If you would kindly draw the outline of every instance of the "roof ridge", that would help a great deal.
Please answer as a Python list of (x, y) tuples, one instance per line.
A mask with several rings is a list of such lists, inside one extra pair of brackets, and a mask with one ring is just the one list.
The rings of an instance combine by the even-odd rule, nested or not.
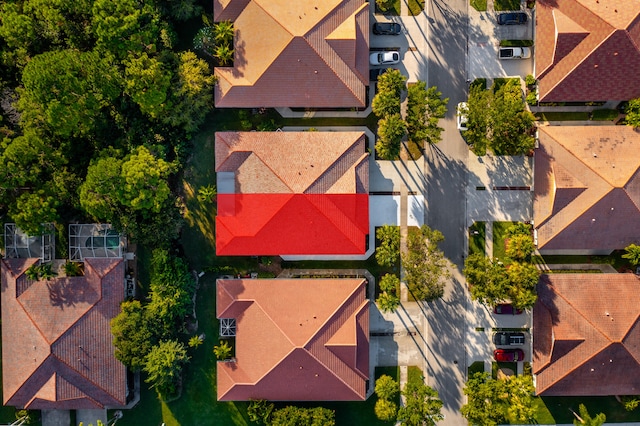
[[(116, 399), (115, 397), (102, 386), (96, 383), (92, 380), (86, 375), (77, 370), (63, 360), (55, 354), (52, 349), (51, 355), (55, 361), (59, 363), (62, 367), (67, 369), (76, 374), (80, 377), (82, 381), (91, 385), (89, 387), (94, 389), (98, 389), (109, 395), (111, 398)], [(63, 371), (59, 370), (61, 369), (56, 367), (55, 372), (58, 376), (74, 386), (87, 397), (97, 403), (97, 405), (101, 406), (105, 405), (98, 402), (85, 390), (78, 386), (78, 382), (74, 382), (67, 380), (66, 376)], [(57, 381), (56, 383), (56, 394), (58, 388)]]
[[(353, 240), (352, 235), (353, 231), (358, 229), (357, 223), (345, 214), (332, 200), (331, 195), (341, 195), (339, 194), (304, 194), (309, 202), (309, 204), (331, 223), (355, 246), (358, 242)], [(330, 204), (332, 210), (339, 212), (339, 217), (342, 221), (342, 223), (337, 223), (338, 217), (329, 216), (312, 200), (316, 199), (315, 195), (322, 197), (321, 199)], [(347, 227), (350, 229), (345, 229)]]

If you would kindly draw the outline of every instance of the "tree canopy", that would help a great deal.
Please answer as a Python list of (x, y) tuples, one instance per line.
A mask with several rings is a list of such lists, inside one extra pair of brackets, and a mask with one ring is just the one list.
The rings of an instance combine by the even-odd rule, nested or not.
[(450, 276), (449, 267), (450, 263), (445, 257), (443, 252), (438, 248), (438, 244), (445, 240), (443, 236), (438, 230), (433, 230), (426, 225), (422, 225), (419, 229), (410, 229), (407, 239), (407, 252), (402, 254), (402, 264), (405, 270), (405, 279), (409, 290), (417, 300), (433, 301), (443, 296), (446, 281)]
[(398, 263), (400, 256), (400, 228), (392, 225), (383, 225), (383, 226), (376, 228), (376, 238), (379, 242), (376, 247), (375, 255), (378, 265), (390, 267)]
[(443, 130), (439, 125), (439, 120), (445, 117), (447, 110), (448, 98), (442, 98), (442, 95), (435, 86), (427, 88), (425, 81), (419, 81), (408, 86), (407, 103), (407, 115), (406, 119), (408, 135), (410, 140), (420, 143), (426, 141), (431, 144), (438, 143), (441, 139), (441, 134)]

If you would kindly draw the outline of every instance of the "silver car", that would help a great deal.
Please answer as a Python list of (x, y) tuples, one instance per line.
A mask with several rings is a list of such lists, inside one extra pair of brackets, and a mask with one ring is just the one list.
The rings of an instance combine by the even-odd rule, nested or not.
[(382, 52), (375, 52), (370, 54), (370, 64), (375, 66), (384, 65), (391, 65), (399, 63), (400, 59), (399, 51), (384, 51)]

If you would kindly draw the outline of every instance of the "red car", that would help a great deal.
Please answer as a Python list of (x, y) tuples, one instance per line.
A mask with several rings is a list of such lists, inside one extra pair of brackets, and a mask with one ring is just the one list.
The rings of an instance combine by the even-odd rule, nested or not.
[(494, 314), (520, 315), (524, 312), (520, 309), (516, 309), (510, 304), (498, 304), (494, 309)]
[(494, 359), (499, 362), (513, 362), (522, 361), (524, 358), (524, 352), (520, 349), (495, 349), (494, 352)]

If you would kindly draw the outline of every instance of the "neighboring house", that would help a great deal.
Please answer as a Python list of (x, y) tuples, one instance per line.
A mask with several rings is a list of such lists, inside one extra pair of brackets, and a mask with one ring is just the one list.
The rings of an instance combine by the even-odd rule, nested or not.
[(632, 0), (536, 0), (535, 75), (538, 80), (539, 100), (543, 102), (628, 100), (640, 96), (640, 79), (633, 77), (640, 68), (640, 2)]
[(223, 323), (235, 319), (235, 356), (232, 360), (217, 362), (217, 396), (220, 401), (260, 399), (275, 401), (330, 401), (365, 400), (369, 377), (369, 302), (366, 296), (366, 281), (362, 279), (281, 279), (217, 280), (217, 316)]
[(632, 243), (638, 243), (640, 236), (640, 134), (627, 126), (542, 126), (538, 128), (539, 134), (539, 148), (535, 150), (534, 222), (537, 236), (537, 248), (544, 254), (608, 254), (615, 249), (622, 249)]
[(217, 179), (216, 255), (331, 255), (364, 254), (367, 247), (369, 228), (368, 188), (369, 166), (364, 134), (360, 132), (217, 132), (215, 136), (215, 155)]
[(215, 107), (365, 108), (367, 104), (369, 36), (369, 3), (363, 0), (309, 0), (301, 1), (279, 0), (214, 0), (214, 22), (232, 20), (234, 28), (234, 67), (216, 67)]
[(114, 356), (110, 322), (120, 311), (120, 304), (124, 298), (124, 259), (84, 259), (84, 277), (59, 277), (49, 280), (31, 281), (24, 272), (39, 259), (5, 259), (1, 261), (2, 288), (1, 297), (2, 321), (2, 358), (3, 404), (28, 409), (100, 409), (106, 407), (121, 407), (126, 404), (127, 388), (126, 369)]
[(533, 310), (533, 371), (535, 375), (536, 393), (543, 396), (583, 396), (638, 395), (640, 387), (640, 311), (637, 301), (640, 290), (640, 279), (632, 273), (618, 274), (555, 274), (543, 275), (538, 286), (538, 299)]

